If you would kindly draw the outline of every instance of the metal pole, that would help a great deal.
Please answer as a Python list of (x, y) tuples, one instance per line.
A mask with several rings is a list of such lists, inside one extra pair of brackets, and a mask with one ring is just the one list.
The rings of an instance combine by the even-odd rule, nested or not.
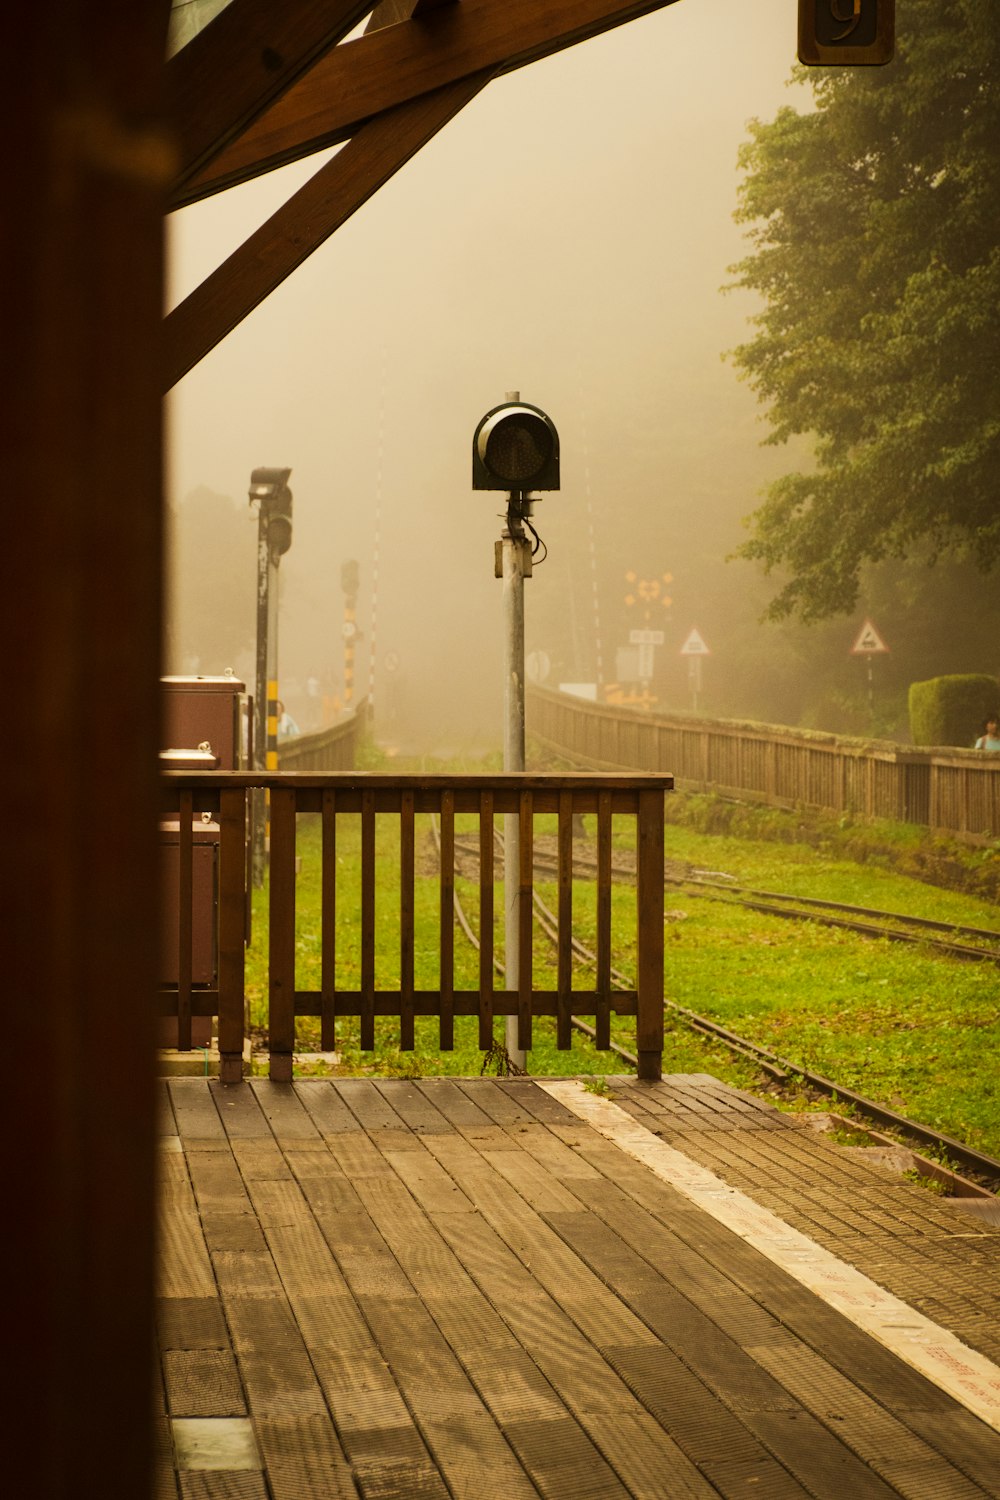
[(278, 767), (278, 637), (279, 559), (271, 548), (268, 564), (267, 613), (267, 724), (266, 767), (267, 771), (276, 771)]
[[(502, 554), (505, 689), (504, 694), (504, 772), (520, 772), (525, 770), (524, 640), (524, 598), (523, 591), (526, 551), (530, 545), (524, 535), (519, 496), (511, 494), (506, 524), (501, 536)], [(505, 893), (505, 984), (508, 992), (518, 989), (520, 953), (518, 899), (520, 872), (520, 822), (517, 813), (505, 815), (504, 889)], [(519, 1068), (525, 1068), (525, 1052), (519, 1048), (517, 1015), (506, 1016), (505, 1043), (510, 1060)]]
[[(257, 573), (257, 627), (254, 719), (253, 770), (262, 771), (266, 768), (267, 728), (268, 666), (269, 589), (271, 574), (268, 538), (268, 521), (266, 505), (262, 499), (259, 509)], [(263, 791), (255, 789), (252, 796), (253, 885), (260, 889), (264, 883), (265, 861), (265, 803)]]

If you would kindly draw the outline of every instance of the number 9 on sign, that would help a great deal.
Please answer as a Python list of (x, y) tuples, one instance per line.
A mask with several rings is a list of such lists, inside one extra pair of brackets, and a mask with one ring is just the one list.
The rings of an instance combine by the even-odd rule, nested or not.
[(806, 65), (844, 66), (885, 65), (893, 55), (894, 35), (894, 0), (799, 0), (798, 33), (798, 53), (800, 60)]

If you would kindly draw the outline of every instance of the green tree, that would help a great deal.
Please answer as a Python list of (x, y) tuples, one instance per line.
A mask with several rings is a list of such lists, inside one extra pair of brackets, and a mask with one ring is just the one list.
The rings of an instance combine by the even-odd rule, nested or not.
[(1000, 305), (1000, 8), (983, 0), (908, 0), (900, 5), (896, 58), (887, 68), (797, 70), (813, 89), (815, 111), (781, 110), (771, 123), (754, 122), (739, 159), (744, 175), (736, 218), (747, 226), (754, 251), (733, 268), (736, 283), (764, 299), (752, 338), (731, 357), (767, 408), (773, 445), (806, 434), (813, 442), (809, 470), (787, 473), (768, 488), (740, 553), (782, 576), (768, 615), (821, 619), (855, 607), (862, 564), (892, 557), (968, 557), (984, 572), (1000, 561), (1000, 362), (997, 357), (997, 312)]

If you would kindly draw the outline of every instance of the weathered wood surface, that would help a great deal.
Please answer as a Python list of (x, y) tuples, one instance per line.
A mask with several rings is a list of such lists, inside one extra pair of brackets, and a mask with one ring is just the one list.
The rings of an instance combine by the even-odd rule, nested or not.
[(910, 822), (981, 841), (1000, 835), (1000, 755), (951, 747), (908, 747), (887, 741), (863, 740), (823, 732), (682, 714), (654, 714), (589, 702), (534, 686), (526, 701), (529, 731), (541, 743), (577, 765), (617, 772), (669, 770), (683, 789), (714, 791), (784, 808), (807, 807), (865, 818)]
[[(253, 107), (245, 128), (223, 148), (212, 150), (202, 171), (184, 175), (177, 184), (171, 206), (179, 207), (351, 137), (365, 122), (440, 88), (464, 82), (479, 72), (510, 71), (670, 4), (673, 0), (519, 0), (462, 0), (461, 4), (440, 7), (326, 50), (263, 110)], [(198, 160), (193, 146), (184, 152), (187, 162)], [(233, 81), (243, 87), (243, 78), (233, 69)], [(226, 128), (227, 110), (222, 109), (222, 130)], [(259, 71), (259, 57), (247, 60)], [(256, 85), (251, 81), (246, 96), (252, 96)], [(199, 136), (211, 133), (198, 124)], [(227, 112), (235, 118), (237, 106)]]
[[(177, 1016), (190, 1045), (190, 1015), (218, 1015), (222, 1080), (237, 1082), (242, 1072), (244, 937), (235, 916), (250, 894), (236, 884), (249, 873), (236, 801), (258, 784), (270, 790), (269, 970), (267, 1023), (272, 1079), (291, 1080), (297, 1017), (320, 1016), (325, 1049), (331, 1051), (338, 1018), (359, 1016), (361, 1048), (374, 1050), (376, 1016), (398, 1017), (400, 1049), (413, 1050), (416, 1017), (437, 1016), (441, 1050), (454, 1048), (454, 1015), (477, 1015), (481, 1049), (492, 1047), (494, 1015), (516, 1015), (519, 1047), (530, 1051), (534, 1016), (556, 1016), (558, 1047), (570, 1048), (570, 1015), (595, 1014), (597, 1040), (608, 1047), (610, 1014), (635, 1015), (639, 1073), (659, 1077), (663, 1029), (663, 802), (673, 778), (657, 776), (492, 776), (440, 777), (337, 774), (326, 776), (223, 772), (185, 779), (185, 772), (165, 777), (165, 806), (181, 809), (181, 876), (191, 862), (191, 815), (208, 808), (221, 827), (218, 984), (191, 989), (191, 922), (181, 924), (180, 984), (160, 987), (160, 1013)], [(636, 818), (637, 866), (635, 938), (639, 959), (636, 989), (611, 991), (610, 831), (613, 811)], [(309, 811), (323, 817), (320, 988), (306, 990), (296, 986), (296, 815)], [(597, 884), (598, 954), (596, 989), (572, 984), (572, 855), (574, 818), (587, 810), (598, 812), (600, 858)], [(479, 991), (454, 989), (454, 822), (456, 810), (479, 814)], [(559, 860), (557, 988), (542, 989), (533, 980), (533, 816), (544, 809), (557, 813)], [(333, 926), (337, 905), (336, 818), (343, 813), (361, 813), (361, 871), (357, 953), (360, 989), (336, 987)], [(441, 818), (438, 988), (416, 988), (416, 813), (431, 813)], [(520, 962), (503, 990), (495, 990), (493, 928), (495, 895), (494, 832), (497, 805), (517, 815), (520, 837), (516, 908)], [(376, 819), (380, 812), (399, 817), (399, 985), (377, 984), (376, 941), (380, 871), (376, 865)], [(191, 917), (191, 882), (181, 880), (181, 911)]]
[[(786, 1497), (997, 1496), (1000, 1437), (528, 1080), (348, 1080), (280, 1085), (261, 1080), (232, 1087), (187, 1078), (170, 1082), (164, 1109), (160, 1307), (161, 1456), (157, 1495), (233, 1497), (537, 1497)], [(872, 1168), (835, 1168), (836, 1152), (772, 1110), (708, 1079), (674, 1078), (652, 1086), (616, 1080), (617, 1101), (719, 1172), (742, 1172), (751, 1193), (792, 1192), (818, 1234), (845, 1235), (844, 1215), (853, 1215), (855, 1258), (892, 1259), (905, 1279), (930, 1254), (943, 1314), (958, 1322), (989, 1293), (967, 1286), (973, 1243), (956, 1211), (902, 1185), (888, 1212)], [(254, 1466), (197, 1472), (173, 1467), (171, 1432), (198, 1417), (252, 1425)]]

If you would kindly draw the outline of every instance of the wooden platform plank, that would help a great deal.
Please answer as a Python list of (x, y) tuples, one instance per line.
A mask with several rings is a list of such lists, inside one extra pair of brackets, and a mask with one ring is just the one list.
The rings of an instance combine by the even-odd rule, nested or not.
[(209, 1091), (227, 1136), (231, 1139), (272, 1139), (271, 1129), (261, 1109), (258, 1097), (247, 1081), (235, 1084), (224, 1084), (212, 1079), (209, 1084)]
[(255, 1417), (255, 1431), (266, 1466), (268, 1482), (273, 1500), (357, 1500), (357, 1492), (347, 1460), (328, 1414), (305, 1411), (263, 1415)]
[(450, 1488), (457, 1495), (493, 1494), (533, 1497), (539, 1493), (526, 1477), (489, 1410), (426, 1309), (418, 1300), (390, 1301), (362, 1299), (365, 1314)]
[(337, 1093), (355, 1116), (362, 1128), (368, 1131), (379, 1129), (406, 1130), (405, 1123), (387, 1098), (384, 1092), (379, 1090), (373, 1080), (361, 1078), (345, 1078), (337, 1080)]
[(292, 1083), (273, 1082), (269, 1079), (255, 1078), (248, 1083), (278, 1143), (299, 1143), (304, 1139), (318, 1139), (319, 1132)]
[(524, 1420), (507, 1424), (505, 1434), (541, 1493), (546, 1495), (573, 1496), (575, 1500), (628, 1500), (628, 1492), (578, 1423), (569, 1416), (558, 1420)]
[(199, 1210), (203, 1216), (216, 1216), (228, 1214), (250, 1214), (252, 1209), (245, 1185), (236, 1162), (230, 1153), (195, 1153), (189, 1157), (189, 1171)]
[(498, 1079), (483, 1078), (479, 1079), (454, 1079), (455, 1086), (468, 1096), (496, 1125), (507, 1126), (534, 1121), (535, 1117), (523, 1108)]
[(324, 1138), (330, 1135), (359, 1132), (361, 1128), (356, 1116), (351, 1112), (337, 1090), (327, 1080), (294, 1081), (293, 1087), (300, 1101), (310, 1117), (318, 1133)]
[(233, 1353), (227, 1349), (172, 1350), (163, 1352), (162, 1359), (169, 1414), (173, 1417), (221, 1417), (246, 1415), (247, 1408)]
[(201, 1298), (161, 1298), (156, 1301), (156, 1330), (158, 1347), (162, 1351), (181, 1349), (229, 1349), (229, 1337), (221, 1305), (217, 1297)]
[(492, 1123), (488, 1115), (477, 1105), (472, 1097), (447, 1078), (421, 1079), (414, 1085), (451, 1125), (479, 1125), (486, 1126)]
[(168, 1080), (167, 1086), (179, 1134), (189, 1148), (192, 1141), (212, 1143), (216, 1141), (221, 1149), (227, 1138), (211, 1095), (204, 1086), (204, 1080), (196, 1078), (177, 1078)]
[[(231, 1140), (233, 1155), (245, 1183), (290, 1180), (292, 1175), (288, 1156), (276, 1142), (268, 1129), (267, 1137), (236, 1137)], [(314, 1143), (306, 1139), (301, 1144), (303, 1148), (311, 1148)]]
[(593, 1440), (632, 1495), (640, 1500), (715, 1500), (719, 1492), (700, 1473), (683, 1451), (646, 1412), (635, 1415), (618, 1412), (613, 1421), (597, 1425), (592, 1434)]
[(205, 1242), (200, 1217), (195, 1213), (187, 1213), (176, 1209), (162, 1217), (157, 1243), (156, 1282), (157, 1294), (163, 1298), (214, 1298), (217, 1294), (214, 1270)]
[(415, 1084), (407, 1080), (385, 1080), (373, 1079), (373, 1083), (385, 1099), (390, 1100), (403, 1128), (418, 1134), (429, 1131), (440, 1133), (451, 1131), (452, 1126), (426, 1093), (417, 1088)]
[(263, 1476), (259, 1471), (203, 1471), (191, 1470), (180, 1474), (181, 1500), (270, 1500)]

